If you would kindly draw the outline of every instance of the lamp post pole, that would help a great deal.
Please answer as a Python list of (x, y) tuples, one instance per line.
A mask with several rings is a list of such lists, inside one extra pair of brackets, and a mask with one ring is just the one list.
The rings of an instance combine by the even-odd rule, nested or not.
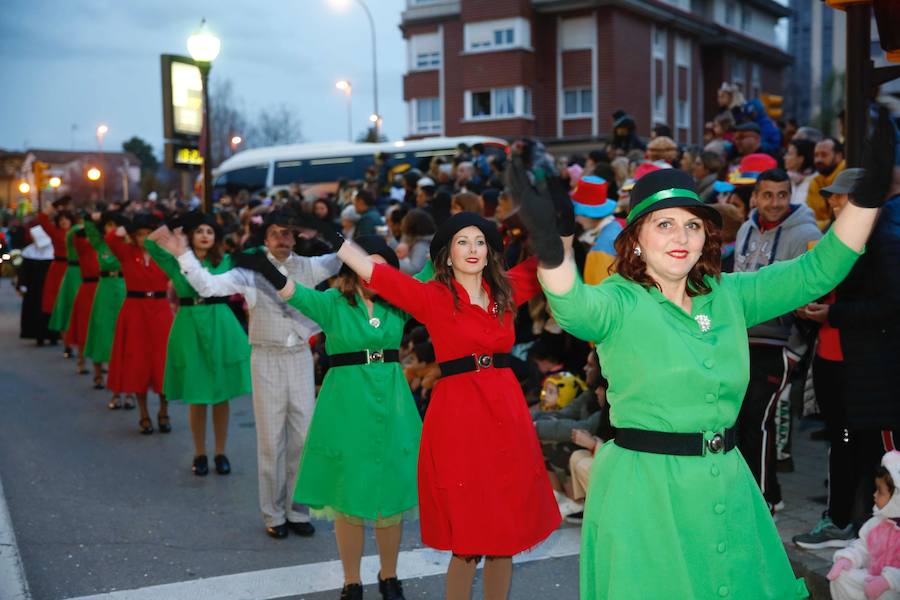
[(348, 141), (352, 143), (353, 142), (352, 131), (352, 85), (349, 80), (340, 80), (336, 82), (335, 87), (346, 95), (347, 99), (348, 114), (347, 118), (348, 136)]
[(202, 168), (203, 194), (202, 203), (203, 212), (208, 213), (212, 210), (211, 162), (212, 149), (211, 145), (210, 116), (208, 85), (209, 73), (211, 69), (211, 62), (198, 61), (198, 66), (200, 70), (202, 90), (202, 102), (203, 106), (202, 117), (203, 145)]
[(377, 59), (376, 38), (375, 24), (371, 12), (363, 0), (357, 0), (358, 4), (364, 9), (370, 25), (372, 42), (372, 60), (373, 80), (374, 102), (374, 111), (373, 115), (377, 118), (373, 120), (373, 125), (375, 132), (375, 140), (377, 141), (379, 137), (381, 121), (381, 116), (379, 112), (378, 99)]

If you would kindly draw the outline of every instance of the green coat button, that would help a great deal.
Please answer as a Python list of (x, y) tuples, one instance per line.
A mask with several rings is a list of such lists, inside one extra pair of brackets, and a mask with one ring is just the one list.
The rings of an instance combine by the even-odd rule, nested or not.
[(729, 594), (729, 589), (728, 587), (723, 585), (719, 587), (718, 591), (718, 595), (723, 598), (728, 596)]
[(720, 553), (725, 553), (726, 549), (726, 545), (724, 542), (720, 542), (717, 546), (717, 551)]
[(715, 402), (716, 398), (716, 395), (711, 393), (706, 393), (705, 398), (706, 402), (711, 403)]
[(715, 513), (720, 515), (724, 513), (726, 509), (725, 505), (721, 503), (719, 503), (714, 506), (714, 511)]
[(712, 359), (708, 359), (704, 360), (703, 364), (707, 369), (711, 369), (715, 366), (715, 361)]
[(718, 466), (714, 465), (713, 465), (710, 470), (711, 475), (717, 478), (720, 474), (720, 470)]

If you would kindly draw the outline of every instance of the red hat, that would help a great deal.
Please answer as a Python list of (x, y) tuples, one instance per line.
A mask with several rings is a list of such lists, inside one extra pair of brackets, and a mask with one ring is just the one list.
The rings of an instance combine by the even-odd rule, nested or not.
[(613, 213), (617, 202), (608, 198), (608, 184), (605, 179), (594, 175), (589, 175), (581, 178), (571, 195), (574, 205), (575, 214), (595, 218), (603, 218)]
[(729, 182), (738, 185), (747, 185), (754, 184), (762, 172), (778, 167), (777, 162), (774, 158), (767, 154), (761, 153), (756, 153), (745, 156), (740, 162), (738, 169), (729, 175)]

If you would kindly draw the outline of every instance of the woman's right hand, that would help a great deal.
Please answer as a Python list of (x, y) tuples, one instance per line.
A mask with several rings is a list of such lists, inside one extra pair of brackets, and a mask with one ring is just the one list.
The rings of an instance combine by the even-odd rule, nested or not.
[(409, 246), (405, 243), (399, 243), (394, 249), (395, 253), (399, 259), (403, 259), (409, 256)]

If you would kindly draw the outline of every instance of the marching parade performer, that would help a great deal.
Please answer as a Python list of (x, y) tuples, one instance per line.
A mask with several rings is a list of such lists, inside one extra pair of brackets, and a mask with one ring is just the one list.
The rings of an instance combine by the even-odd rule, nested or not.
[[(87, 238), (96, 253), (99, 267), (99, 280), (97, 284), (90, 315), (84, 353), (86, 357), (91, 359), (95, 367), (94, 385), (99, 389), (104, 388), (102, 375), (103, 365), (109, 363), (118, 315), (125, 298), (126, 289), (119, 262), (104, 240), (105, 235), (115, 231), (119, 223), (125, 223), (124, 217), (114, 212), (105, 212), (92, 214), (92, 220), (86, 220), (84, 225)], [(114, 393), (107, 406), (111, 409), (117, 409), (122, 407), (119, 391)], [(125, 407), (130, 409), (134, 406), (130, 398), (126, 398)]]
[(591, 599), (668, 597), (691, 598), (787, 599), (808, 597), (805, 583), (794, 575), (767, 506), (740, 452), (735, 452), (735, 423), (748, 382), (747, 327), (807, 304), (831, 290), (849, 271), (864, 246), (883, 199), (857, 197), (858, 206), (848, 206), (830, 231), (814, 249), (793, 260), (774, 264), (752, 273), (720, 274), (720, 216), (697, 197), (692, 177), (682, 171), (662, 170), (643, 176), (633, 188), (626, 228), (616, 241), (616, 274), (597, 286), (586, 286), (577, 275), (575, 263), (552, 227), (554, 211), (549, 198), (533, 189), (521, 157), (514, 155), (507, 183), (518, 202), (540, 262), (539, 275), (555, 318), (565, 330), (582, 339), (595, 342), (606, 378), (612, 425), (617, 428), (615, 443), (603, 445), (596, 455), (584, 515), (580, 573), (582, 597)]
[[(38, 215), (38, 223), (50, 238), (53, 246), (53, 262), (50, 266), (44, 285), (42, 297), (42, 311), (48, 315), (52, 314), (60, 286), (67, 270), (66, 232), (70, 229), (74, 221), (73, 215), (67, 210), (57, 210), (56, 206), (63, 206), (58, 202), (50, 204), (48, 203)], [(69, 353), (67, 349), (66, 353), (67, 357)]]
[(40, 225), (35, 225), (29, 229), (31, 241), (22, 251), (22, 263), (16, 272), (15, 281), (16, 290), (22, 297), (22, 304), (20, 320), (20, 338), (36, 340), (36, 346), (43, 346), (44, 341), (56, 341), (56, 333), (48, 329), (49, 315), (42, 311), (42, 299), (44, 286), (50, 267), (53, 263), (53, 247), (51, 239)]
[(149, 213), (136, 214), (127, 228), (120, 226), (105, 235), (105, 240), (110, 250), (120, 263), (126, 286), (126, 298), (118, 315), (109, 366), (108, 387), (114, 392), (136, 395), (140, 414), (139, 428), (141, 434), (148, 435), (154, 431), (147, 407), (147, 391), (152, 388), (161, 397), (157, 421), (160, 432), (169, 433), (171, 428), (163, 386), (167, 342), (173, 318), (172, 311), (166, 298), (168, 277), (152, 258), (144, 246), (146, 238), (159, 222)]
[[(176, 259), (150, 239), (144, 244), (151, 257), (169, 277), (180, 302), (172, 325), (167, 346), (163, 392), (167, 400), (182, 400), (189, 405), (189, 420), (195, 448), (192, 470), (196, 476), (205, 476), (209, 472), (206, 443), (207, 406), (211, 406), (215, 443), (214, 461), (216, 472), (222, 476), (230, 473), (231, 467), (225, 451), (229, 418), (229, 399), (251, 393), (250, 366), (250, 348), (246, 334), (227, 303), (228, 296), (202, 298), (182, 274)], [(212, 215), (194, 212), (182, 217), (181, 221), (194, 254), (206, 270), (213, 274), (225, 273), (232, 268), (231, 256), (222, 252), (222, 232)]]
[[(78, 374), (86, 374), (85, 361), (85, 348), (91, 311), (100, 274), (100, 269), (96, 251), (87, 238), (86, 229), (89, 218), (84, 218), (85, 223), (73, 228), (72, 243), (78, 259), (79, 273), (81, 282), (75, 297), (69, 322), (67, 338), (71, 340), (72, 346), (78, 348)], [(93, 379), (95, 388), (102, 389), (102, 364), (93, 363), (94, 375)]]
[[(67, 268), (58, 291), (49, 322), (49, 328), (59, 332), (63, 338), (67, 357), (71, 357), (75, 344), (73, 332), (69, 326), (76, 296), (81, 285), (81, 276), (77, 254), (74, 244), (74, 234), (82, 228), (82, 224), (74, 224), (65, 232), (65, 241), (67, 261)], [(87, 372), (84, 366), (84, 358), (79, 353), (77, 367), (77, 373), (82, 374)]]
[[(319, 325), (284, 304), (273, 287), (252, 270), (237, 268), (215, 276), (204, 268), (191, 251), (183, 235), (175, 235), (166, 227), (161, 227), (151, 236), (160, 246), (177, 257), (183, 274), (200, 296), (211, 297), (242, 294), (250, 310), (251, 375), (254, 413), (256, 423), (260, 506), (267, 534), (276, 539), (283, 539), (292, 531), (301, 536), (311, 536), (315, 532), (306, 508), (293, 502), (299, 463), (314, 406), (315, 390), (313, 359), (308, 340), (320, 330)], [(341, 262), (332, 254), (314, 257), (302, 257), (294, 253), (294, 217), (288, 211), (276, 211), (266, 214), (258, 234), (262, 238), (263, 248), (256, 249), (293, 280), (307, 287), (314, 287), (337, 273)]]
[[(404, 515), (416, 509), (416, 462), (422, 424), (399, 362), (399, 349), (408, 315), (363, 288), (356, 273), (343, 266), (335, 287), (323, 292), (297, 285), (280, 273), (263, 255), (256, 268), (291, 305), (321, 325), (325, 334), (329, 368), (321, 387), (303, 455), (294, 500), (335, 521), (335, 534), (345, 576), (341, 600), (362, 599), (360, 565), (364, 544), (364, 524), (373, 524), (381, 562), (378, 578), (380, 592), (385, 600), (403, 600), (402, 587), (396, 572)], [(362, 236), (355, 241), (375, 261), (399, 268), (399, 259), (382, 237)]]
[[(512, 556), (540, 544), (562, 521), (545, 470), (540, 446), (518, 381), (509, 367), (514, 336), (513, 322), (516, 308), (539, 292), (540, 286), (535, 278), (536, 260), (525, 260), (507, 273), (502, 267), (502, 242), (495, 225), (475, 213), (461, 212), (442, 223), (431, 243), (430, 251), (434, 268), (434, 280), (424, 284), (386, 264), (377, 263), (358, 245), (338, 239), (329, 240), (339, 249), (338, 255), (375, 293), (425, 325), (431, 336), (443, 377), (435, 385), (423, 428), (418, 466), (421, 539), (426, 545), (453, 553), (447, 573), (446, 596), (449, 600), (469, 599), (478, 561), (486, 555), (484, 571), (485, 599), (506, 599), (512, 576)], [(565, 225), (568, 231), (574, 229), (571, 203)]]

